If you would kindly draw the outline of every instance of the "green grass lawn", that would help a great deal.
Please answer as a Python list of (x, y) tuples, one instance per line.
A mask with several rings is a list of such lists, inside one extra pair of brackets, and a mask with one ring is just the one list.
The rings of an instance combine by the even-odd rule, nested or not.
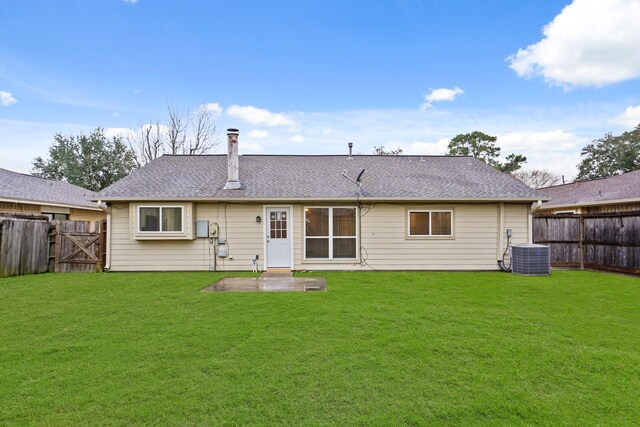
[(199, 290), (223, 275), (210, 273), (54, 274), (0, 279), (0, 424), (96, 425), (113, 424), (262, 424), (351, 425), (512, 424), (628, 425), (640, 423), (640, 279), (588, 272), (557, 271), (550, 277), (523, 277), (501, 273), (325, 273), (330, 291), (323, 293), (204, 293)]

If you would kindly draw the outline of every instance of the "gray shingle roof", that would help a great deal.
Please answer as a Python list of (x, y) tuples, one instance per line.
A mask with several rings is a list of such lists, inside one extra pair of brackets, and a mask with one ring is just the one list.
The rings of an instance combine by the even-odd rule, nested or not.
[(544, 209), (562, 206), (574, 206), (585, 205), (610, 201), (630, 199), (640, 199), (640, 170), (639, 170), (616, 176), (587, 181), (577, 182), (544, 188), (538, 190), (540, 194), (545, 194), (551, 197), (551, 201), (543, 203), (541, 208)]
[(165, 155), (101, 191), (97, 197), (102, 200), (117, 199), (281, 199), (354, 199), (357, 195), (357, 187), (341, 175), (345, 168), (349, 176), (355, 178), (362, 169), (366, 169), (362, 179), (363, 197), (381, 199), (517, 199), (538, 200), (535, 191), (508, 175), (500, 172), (472, 157), (432, 156), (389, 156), (359, 155), (349, 159), (343, 155), (244, 155), (239, 157), (239, 178), (244, 188), (237, 190), (223, 190), (227, 177), (227, 155), (180, 156)]
[(91, 191), (65, 182), (46, 179), (19, 173), (0, 168), (0, 199), (23, 200), (38, 203), (49, 203), (91, 208), (98, 208), (96, 203), (89, 201), (90, 198), (95, 197), (96, 193)]

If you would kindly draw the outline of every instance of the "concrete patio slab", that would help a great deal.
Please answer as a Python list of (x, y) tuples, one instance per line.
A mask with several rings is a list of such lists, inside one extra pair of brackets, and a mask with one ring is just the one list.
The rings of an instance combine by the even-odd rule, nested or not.
[(327, 285), (324, 277), (296, 277), (279, 276), (275, 277), (230, 277), (224, 278), (203, 289), (204, 292), (276, 292), (299, 291), (327, 291)]

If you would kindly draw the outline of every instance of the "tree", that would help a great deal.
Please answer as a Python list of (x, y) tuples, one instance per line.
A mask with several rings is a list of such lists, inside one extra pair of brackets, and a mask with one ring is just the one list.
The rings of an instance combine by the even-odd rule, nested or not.
[(475, 131), (467, 134), (460, 134), (453, 138), (448, 145), (449, 155), (470, 155), (482, 161), (503, 172), (512, 173), (521, 168), (522, 163), (526, 162), (526, 157), (522, 155), (510, 154), (506, 156), (504, 164), (498, 161), (500, 154), (501, 148), (495, 145), (497, 137), (488, 135), (479, 131)]
[[(187, 136), (186, 133), (188, 124), (183, 115), (176, 108), (169, 106), (168, 109), (168, 118), (166, 134), (167, 136), (167, 154), (184, 154), (185, 145)], [(187, 116), (189, 114), (187, 110)]]
[(534, 188), (534, 189), (551, 186), (561, 182), (561, 177), (553, 172), (543, 169), (534, 169), (530, 170), (523, 170), (515, 172), (512, 175), (517, 179), (521, 181), (530, 187)]
[(166, 124), (162, 124), (158, 121), (151, 124), (142, 124), (137, 132), (130, 132), (127, 136), (129, 147), (133, 150), (136, 164), (140, 167), (165, 154), (187, 154), (191, 155), (206, 154), (220, 143), (216, 136), (216, 127), (213, 112), (204, 107), (191, 114), (187, 111), (185, 115), (175, 108), (170, 106), (167, 108), (168, 116)]
[(578, 165), (579, 171), (576, 180), (586, 180), (617, 175), (638, 169), (640, 169), (640, 123), (635, 129), (616, 136), (609, 133), (582, 148), (581, 155), (582, 159)]
[(194, 154), (207, 153), (217, 145), (219, 144), (219, 141), (215, 139), (217, 129), (214, 120), (213, 116), (211, 111), (205, 108), (201, 108), (193, 114), (191, 118), (192, 139), (190, 141), (187, 154), (194, 155)]
[(505, 157), (505, 163), (496, 162), (495, 168), (499, 170), (506, 173), (513, 173), (520, 169), (522, 166), (527, 160), (526, 156), (521, 155), (517, 154), (512, 153)]
[(91, 135), (65, 136), (59, 133), (54, 136), (54, 143), (49, 149), (49, 156), (46, 160), (41, 157), (36, 157), (33, 161), (32, 175), (50, 179), (63, 180), (75, 185), (94, 191), (98, 191), (129, 174), (136, 166), (133, 153), (123, 142), (121, 137), (106, 138), (103, 128), (97, 128), (89, 134)]
[(138, 168), (160, 157), (163, 153), (164, 142), (160, 124), (161, 123), (157, 122), (154, 124), (141, 124), (139, 131), (135, 132), (129, 132), (127, 136), (128, 144), (133, 153), (135, 163)]
[(382, 145), (378, 147), (374, 145), (374, 154), (377, 155), (399, 155), (403, 153), (403, 151), (400, 147), (394, 150), (385, 150), (385, 149), (384, 145)]

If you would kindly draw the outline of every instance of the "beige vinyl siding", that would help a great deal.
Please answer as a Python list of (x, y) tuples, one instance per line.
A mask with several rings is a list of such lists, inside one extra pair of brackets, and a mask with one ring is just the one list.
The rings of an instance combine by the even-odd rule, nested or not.
[[(293, 268), (297, 270), (369, 270), (373, 268), (383, 270), (497, 270), (499, 203), (473, 204), (406, 204), (377, 203), (368, 210), (362, 210), (360, 239), (367, 265), (360, 265), (359, 260), (305, 261), (303, 255), (304, 241), (303, 224), (305, 204), (294, 204), (292, 214)], [(209, 239), (149, 241), (132, 240), (129, 204), (115, 204), (112, 209), (112, 231), (111, 270), (118, 271), (207, 270), (214, 262), (209, 256)], [(219, 236), (228, 240), (229, 255), (234, 258), (218, 259), (218, 269), (230, 271), (251, 271), (254, 255), (259, 255), (259, 268), (264, 270), (264, 235), (265, 219), (260, 223), (256, 223), (256, 216), (264, 216), (264, 204), (227, 204), (226, 221), (228, 225), (225, 231), (225, 204), (207, 203), (194, 203), (195, 220), (207, 220), (220, 226)], [(407, 238), (407, 209), (453, 210), (453, 237), (414, 239)], [(514, 229), (513, 244), (527, 242), (529, 204), (504, 204), (504, 227)], [(335, 204), (331, 206), (345, 206), (345, 204)]]
[(529, 242), (529, 234), (527, 217), (530, 211), (530, 205), (521, 205), (505, 204), (504, 211), (505, 224), (504, 225), (505, 229), (512, 229), (513, 233), (511, 241), (512, 245), (524, 244)]
[[(214, 248), (205, 237), (192, 240), (166, 240), (150, 241), (133, 239), (130, 227), (134, 226), (130, 217), (131, 210), (128, 204), (115, 204), (112, 208), (111, 228), (112, 226), (111, 271), (206, 271), (213, 267)], [(228, 226), (225, 230), (225, 204), (194, 204), (195, 220), (209, 220), (210, 224), (219, 223), (219, 236), (228, 240), (229, 258), (217, 258), (218, 270), (251, 271), (253, 258), (258, 254), (263, 261), (263, 243), (262, 224), (256, 223), (256, 215), (262, 215), (262, 205), (247, 205), (227, 204), (226, 215)]]
[[(357, 262), (304, 261), (302, 240), (298, 238), (294, 243), (295, 269), (324, 270), (365, 270), (374, 268), (384, 270), (497, 270), (496, 256), (498, 225), (497, 226), (498, 204), (383, 204), (379, 203), (372, 208), (361, 218), (361, 245), (368, 265), (362, 266)], [(407, 239), (406, 209), (433, 210), (453, 210), (453, 237), (418, 239)], [(527, 231), (526, 204), (508, 210), (508, 221), (512, 228), (516, 228), (520, 240), (522, 230)], [(296, 206), (294, 210), (294, 232), (302, 230), (303, 206)]]

